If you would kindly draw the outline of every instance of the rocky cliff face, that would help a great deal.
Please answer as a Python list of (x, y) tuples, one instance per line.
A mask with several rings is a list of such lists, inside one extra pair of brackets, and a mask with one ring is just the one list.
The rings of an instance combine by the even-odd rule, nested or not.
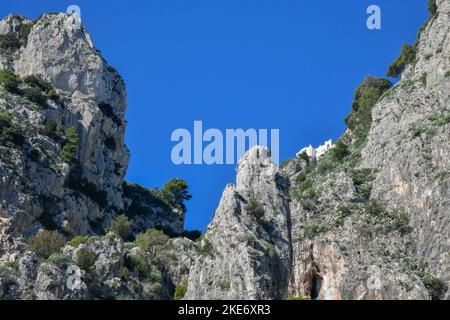
[(287, 182), (270, 160), (270, 151), (263, 148), (254, 148), (244, 156), (239, 165), (236, 186), (229, 185), (224, 192), (212, 223), (208, 227), (202, 246), (201, 254), (196, 260), (189, 275), (189, 284), (186, 299), (232, 299), (238, 297), (252, 299), (279, 299), (284, 297), (284, 289), (287, 285), (291, 259), (290, 218), (288, 188)]
[[(76, 29), (69, 27), (72, 17), (64, 14), (47, 14), (34, 21), (12, 15), (0, 22), (0, 33), (4, 47), (0, 55), (0, 67), (13, 69), (23, 80), (28, 76), (38, 76), (53, 86), (52, 93), (55, 97), (34, 95), (30, 87), (20, 88), (22, 94), (2, 90), (0, 97), (0, 110), (11, 115), (13, 124), (24, 138), (23, 144), (2, 145), (0, 172), (2, 180), (0, 185), (2, 228), (3, 237), (32, 234), (41, 226), (62, 228), (68, 235), (96, 234), (99, 225), (106, 225), (113, 216), (120, 212), (134, 213), (129, 210), (137, 191), (129, 185), (124, 196), (123, 183), (130, 155), (124, 144), (126, 93), (123, 81), (114, 68), (110, 67), (95, 48), (89, 35), (84, 28)], [(162, 224), (176, 233), (183, 232), (184, 212), (163, 205), (159, 206), (153, 205), (148, 210), (155, 216), (159, 216)], [(69, 163), (61, 158), (61, 150), (66, 142), (64, 134), (70, 128), (75, 128), (79, 141), (74, 159)], [(136, 229), (144, 230), (158, 224), (155, 217), (141, 220)], [(153, 198), (142, 190), (139, 202), (150, 202)], [(46, 126), (52, 121), (56, 126), (51, 133)], [(164, 216), (174, 222), (164, 222)]]
[[(334, 150), (316, 163), (306, 157), (289, 160), (280, 170), (270, 163), (249, 161), (265, 150), (258, 148), (251, 150), (239, 165), (237, 187), (229, 186), (225, 191), (213, 221), (208, 228), (205, 238), (210, 243), (211, 255), (197, 258), (190, 273), (187, 298), (209, 299), (214, 298), (250, 299), (263, 298), (276, 299), (294, 297), (305, 299), (448, 299), (450, 244), (449, 206), (448, 185), (450, 176), (448, 139), (450, 127), (450, 54), (450, 1), (437, 0), (437, 8), (425, 25), (413, 49), (415, 57), (408, 62), (398, 84), (393, 87), (386, 79), (366, 78), (356, 93), (352, 113), (346, 120), (350, 126)], [(258, 201), (262, 211), (258, 219), (246, 209), (252, 196)]]
[[(302, 155), (278, 167), (270, 161), (270, 150), (260, 147), (252, 148), (239, 163), (236, 184), (227, 186), (214, 217), (204, 236), (195, 242), (182, 237), (170, 238), (153, 228), (139, 235), (132, 244), (111, 233), (103, 236), (103, 230), (117, 214), (125, 214), (132, 219), (133, 236), (155, 226), (174, 236), (182, 234), (184, 223), (184, 208), (166, 203), (154, 192), (123, 181), (129, 155), (123, 142), (126, 96), (123, 82), (117, 73), (102, 59), (85, 30), (68, 28), (71, 17), (64, 14), (45, 15), (35, 21), (11, 15), (0, 23), (0, 67), (13, 69), (23, 79), (30, 75), (39, 76), (50, 84), (41, 83), (40, 96), (31, 89), (37, 85), (32, 81), (22, 81), (15, 90), (4, 81), (0, 94), (0, 299), (169, 299), (173, 297), (189, 299), (450, 299), (450, 222), (449, 189), (450, 169), (448, 140), (450, 128), (450, 1), (437, 0), (429, 19), (422, 29), (414, 46), (406, 47), (391, 69), (402, 72), (400, 81), (395, 85), (385, 79), (369, 77), (362, 82), (356, 92), (351, 114), (345, 119), (349, 127), (334, 148), (317, 161)], [(25, 249), (26, 240), (40, 229), (58, 230), (69, 239), (76, 235), (82, 235), (66, 243), (58, 253), (44, 259)], [(72, 160), (68, 161), (65, 147), (71, 143), (69, 128), (75, 128), (79, 142)], [(73, 282), (73, 270), (78, 268), (78, 282)], [(49, 119), (58, 125), (52, 130)]]
[[(93, 46), (89, 36), (84, 29), (77, 30), (64, 27), (69, 17), (61, 15), (45, 15), (36, 21), (30, 21), (22, 17), (10, 16), (1, 22), (0, 29), (3, 37), (17, 38), (23, 41), (16, 49), (2, 52), (3, 67), (13, 68), (22, 78), (30, 75), (39, 76), (51, 84), (59, 98), (54, 100), (49, 99), (40, 104), (13, 93), (3, 91), (0, 99), (1, 109), (11, 115), (14, 123), (21, 130), (26, 140), (22, 145), (3, 148), (1, 171), (2, 183), (0, 187), (1, 192), (3, 225), (8, 225), (8, 234), (22, 234), (33, 233), (43, 219), (62, 227), (70, 234), (81, 234), (94, 233), (91, 224), (113, 215), (115, 211), (123, 209), (122, 186), (129, 155), (123, 141), (125, 127), (123, 118), (126, 102), (126, 95), (122, 79), (101, 57)], [(69, 128), (75, 128), (79, 139), (79, 147), (75, 156), (76, 165), (70, 166), (59, 157), (63, 143), (63, 134)], [(58, 124), (53, 134), (44, 134), (45, 124), (52, 120)], [(83, 191), (81, 186), (88, 186), (89, 192)], [(30, 160), (30, 151), (35, 155)]]
[[(163, 202), (150, 191), (136, 185), (124, 183), (124, 179), (130, 154), (124, 144), (126, 95), (124, 82), (115, 69), (108, 65), (94, 45), (85, 28), (72, 28), (73, 17), (65, 14), (46, 14), (34, 21), (15, 15), (10, 15), (0, 22), (0, 68), (3, 76), (0, 94), (0, 261), (16, 265), (19, 271), (4, 270), (18, 286), (11, 289), (5, 290), (5, 280), (0, 274), (0, 287), (8, 292), (7, 297), (23, 298), (34, 290), (37, 298), (78, 298), (93, 297), (92, 292), (68, 293), (64, 286), (67, 276), (61, 269), (62, 263), (57, 270), (39, 262), (30, 253), (22, 256), (28, 238), (42, 229), (58, 230), (67, 240), (79, 235), (95, 236), (101, 235), (114, 217), (123, 213), (132, 218), (134, 235), (154, 226), (175, 235), (183, 233), (185, 209)], [(103, 249), (120, 258), (124, 255), (123, 244), (112, 244), (112, 248)], [(45, 286), (54, 287), (62, 288), (50, 293)], [(117, 267), (109, 275), (113, 280), (117, 273)], [(171, 297), (167, 292), (157, 297)], [(134, 292), (131, 297), (143, 297)]]

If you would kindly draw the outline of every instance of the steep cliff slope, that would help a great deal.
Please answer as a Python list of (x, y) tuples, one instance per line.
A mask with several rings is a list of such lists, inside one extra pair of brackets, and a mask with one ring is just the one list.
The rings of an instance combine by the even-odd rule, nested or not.
[[(350, 299), (448, 299), (450, 244), (449, 172), (450, 86), (450, 1), (438, 0), (435, 7), (431, 7), (431, 16), (419, 34), (415, 46), (405, 46), (400, 57), (390, 68), (390, 75), (402, 74), (400, 82), (394, 86), (387, 80), (370, 77), (364, 80), (356, 92), (352, 112), (346, 119), (348, 129), (338, 142), (335, 148), (318, 162), (305, 156), (287, 161), (280, 170), (270, 163), (252, 160), (265, 150), (260, 148), (252, 149), (239, 165), (237, 187), (229, 186), (225, 191), (218, 209), (205, 237), (209, 244), (209, 256), (197, 257), (190, 273), (187, 298), (231, 298), (236, 299), (259, 298)], [(285, 191), (289, 181), (289, 192)]]
[[(2, 221), (0, 233), (1, 237), (17, 237), (34, 233), (40, 227), (63, 230), (67, 235), (95, 234), (118, 213), (128, 212), (135, 199), (143, 207), (145, 202), (157, 203), (152, 195), (136, 185), (127, 184), (123, 194), (124, 176), (128, 165), (129, 155), (124, 143), (126, 95), (124, 83), (116, 71), (101, 57), (84, 28), (76, 29), (68, 27), (73, 17), (63, 14), (47, 14), (34, 21), (12, 15), (0, 22), (0, 32), (2, 48), (0, 55), (0, 68), (17, 74), (25, 82), (14, 87), (3, 86), (0, 93), (0, 110), (4, 116), (11, 118), (2, 127), (3, 138), (0, 167), (0, 214)], [(141, 231), (158, 223), (176, 233), (183, 233), (184, 211), (159, 203), (145, 211), (147, 218), (140, 219)], [(6, 130), (14, 130), (19, 139), (14, 139)], [(0, 249), (12, 242), (5, 238)], [(74, 150), (70, 151), (70, 143), (75, 140)], [(140, 212), (129, 212), (136, 217)]]
[[(73, 28), (74, 16), (62, 14), (44, 14), (34, 21), (13, 14), (0, 21), (0, 265), (0, 298), (27, 298), (31, 297), (55, 299), (72, 298), (98, 298), (124, 295), (134, 298), (171, 298), (173, 289), (171, 274), (180, 281), (182, 272), (169, 271), (184, 268), (171, 266), (164, 267), (146, 253), (136, 254), (146, 269), (138, 272), (128, 258), (132, 245), (124, 249), (123, 241), (112, 235), (101, 239), (113, 219), (119, 215), (126, 215), (132, 222), (132, 236), (152, 228), (159, 228), (172, 235), (180, 235), (184, 232), (185, 206), (163, 200), (159, 193), (123, 181), (130, 157), (124, 143), (126, 96), (125, 85), (118, 73), (101, 56), (84, 27)], [(29, 238), (43, 229), (57, 231), (65, 242), (77, 236), (91, 236), (90, 240), (81, 237), (48, 262), (30, 252), (24, 253)], [(81, 286), (77, 292), (67, 289), (68, 270), (71, 265), (76, 267), (77, 257), (70, 254), (74, 249), (83, 250), (84, 258), (91, 262)], [(95, 278), (89, 275), (94, 264)], [(145, 289), (150, 283), (157, 287)]]

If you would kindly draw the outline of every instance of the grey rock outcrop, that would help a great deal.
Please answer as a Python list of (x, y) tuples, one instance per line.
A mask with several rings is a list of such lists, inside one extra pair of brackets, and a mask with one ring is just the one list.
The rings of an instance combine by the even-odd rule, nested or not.
[(285, 289), (289, 280), (288, 276), (291, 263), (290, 226), (288, 187), (287, 183), (270, 159), (270, 150), (263, 148), (255, 147), (246, 154), (239, 163), (236, 186), (230, 185), (226, 188), (212, 222), (208, 227), (203, 241), (200, 255), (196, 259), (190, 272), (188, 289), (186, 295), (186, 299), (280, 299), (285, 297), (286, 293)]
[[(367, 145), (362, 154), (361, 167), (378, 168), (374, 181), (373, 196), (387, 203), (393, 209), (400, 208), (406, 211), (414, 227), (411, 235), (414, 240), (415, 251), (414, 255), (417, 260), (427, 262), (430, 272), (449, 284), (450, 278), (450, 201), (448, 194), (449, 187), (450, 157), (449, 139), (450, 91), (450, 2), (443, 0), (437, 1), (438, 13), (426, 25), (419, 36), (416, 47), (416, 61), (406, 69), (400, 82), (389, 96), (376, 105), (373, 111), (373, 124)], [(446, 297), (450, 298), (448, 291)]]
[[(167, 204), (156, 193), (134, 184), (123, 182), (130, 154), (124, 144), (126, 95), (124, 82), (115, 69), (109, 66), (94, 46), (91, 38), (85, 28), (72, 28), (73, 17), (65, 14), (46, 14), (33, 21), (21, 16), (11, 15), (0, 21), (0, 67), (12, 70), (22, 79), (15, 90), (0, 87), (0, 141), (0, 299), (42, 299), (46, 300), (87, 299), (171, 299), (176, 286), (185, 283), (197, 247), (193, 242), (183, 238), (165, 239), (170, 255), (152, 256), (132, 244), (124, 245), (123, 241), (112, 235), (100, 237), (113, 218), (121, 213), (127, 215), (133, 223), (132, 236), (152, 228), (158, 228), (173, 236), (181, 235), (184, 230), (185, 206)], [(45, 260), (26, 250), (27, 239), (41, 229), (59, 230), (67, 239), (86, 234), (75, 247), (68, 245), (59, 253)], [(66, 137), (69, 128), (75, 128), (78, 142), (72, 160), (63, 157), (64, 144), (69, 143)]]
[[(12, 120), (12, 127), (16, 132), (12, 139), (19, 137), (21, 141), (3, 141), (0, 146), (0, 260), (9, 261), (9, 255), (22, 250), (27, 238), (41, 228), (62, 230), (69, 238), (80, 234), (91, 235), (100, 234), (116, 215), (124, 213), (141, 217), (135, 221), (135, 233), (142, 232), (151, 227), (161, 227), (177, 235), (183, 232), (185, 211), (163, 203), (152, 206), (154, 198), (145, 194), (140, 196), (139, 203), (134, 202), (134, 207), (130, 208), (131, 198), (124, 196), (124, 179), (129, 159), (129, 153), (124, 143), (125, 122), (124, 115), (127, 100), (124, 82), (115, 69), (108, 65), (94, 46), (91, 37), (84, 27), (76, 28), (71, 27), (73, 16), (62, 14), (46, 14), (33, 21), (21, 16), (11, 15), (0, 21), (0, 67), (14, 70), (23, 80), (28, 76), (37, 76), (47, 82), (51, 89), (46, 88), (40, 93), (29, 84), (20, 84), (17, 92), (11, 92), (2, 88), (0, 92), (0, 111), (9, 114)], [(61, 153), (66, 142), (65, 133), (70, 128), (75, 128), (79, 141), (72, 163), (62, 158)], [(132, 211), (139, 206), (145, 206), (153, 214), (145, 215)], [(57, 125), (49, 132), (47, 125), (52, 122)]]
[[(246, 155), (239, 165), (236, 187), (228, 185), (204, 239), (209, 249), (208, 253), (197, 258), (191, 270), (186, 299), (280, 299), (285, 298), (349, 300), (356, 299), (448, 299), (450, 280), (449, 204), (448, 189), (449, 174), (450, 82), (450, 1), (437, 0), (438, 11), (425, 24), (414, 47), (415, 60), (405, 66), (401, 79), (393, 88), (388, 80), (369, 78), (364, 81), (355, 97), (359, 102), (354, 104), (352, 117), (348, 117), (349, 126), (336, 150), (324, 156), (318, 163), (312, 159), (291, 159), (279, 169), (270, 164), (250, 161), (262, 150), (255, 148)], [(253, 196), (264, 208), (269, 228), (265, 230), (244, 208)], [(380, 97), (372, 109), (367, 109), (373, 101), (369, 100), (362, 106), (357, 104), (371, 95)], [(286, 193), (286, 180), (290, 183), (290, 192)], [(289, 282), (284, 276), (289, 274)]]

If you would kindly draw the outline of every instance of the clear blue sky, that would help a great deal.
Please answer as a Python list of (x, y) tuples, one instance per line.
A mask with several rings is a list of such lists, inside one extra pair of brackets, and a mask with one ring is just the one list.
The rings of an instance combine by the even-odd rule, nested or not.
[[(294, 156), (300, 148), (309, 144), (317, 145), (330, 138), (337, 139), (345, 129), (343, 119), (350, 110), (354, 90), (365, 75), (383, 76), (390, 62), (394, 60), (404, 42), (413, 42), (420, 27), (427, 17), (426, 0), (321, 0), (134, 0), (122, 1), (90, 0), (70, 1), (2, 0), (0, 14), (16, 13), (34, 18), (45, 12), (65, 11), (68, 5), (75, 4), (81, 7), (83, 20), (96, 44), (110, 64), (117, 68), (125, 80), (129, 96), (126, 142), (132, 154), (127, 179), (148, 187), (157, 187), (174, 177), (184, 178), (189, 184), (193, 198), (188, 204), (187, 229), (203, 229), (210, 221), (226, 184), (235, 182), (235, 166), (174, 166), (171, 161), (171, 132), (177, 128), (192, 128), (194, 120), (202, 120), (205, 127), (222, 129), (233, 128), (279, 128), (281, 137), (280, 154), (282, 161)], [(366, 8), (371, 4), (378, 4), (382, 10), (382, 31), (369, 31), (366, 27)]]

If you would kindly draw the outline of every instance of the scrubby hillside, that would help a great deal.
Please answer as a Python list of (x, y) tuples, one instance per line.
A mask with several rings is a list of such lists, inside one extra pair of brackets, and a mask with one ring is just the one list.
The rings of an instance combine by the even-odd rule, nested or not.
[(430, 17), (420, 32), (415, 45), (405, 45), (398, 59), (389, 67), (388, 75), (402, 78), (394, 87), (388, 79), (368, 77), (357, 88), (351, 114), (345, 119), (348, 128), (332, 150), (318, 162), (305, 156), (285, 162), (280, 171), (263, 156), (267, 151), (261, 148), (252, 149), (239, 164), (237, 185), (226, 188), (213, 221), (207, 230), (205, 239), (210, 245), (208, 255), (198, 257), (190, 273), (187, 298), (212, 299), (228, 298), (237, 299), (295, 298), (302, 299), (442, 299), (450, 297), (447, 289), (450, 282), (450, 198), (448, 193), (450, 178), (450, 149), (449, 145), (450, 113), (450, 1), (430, 1)]
[[(124, 143), (126, 95), (124, 82), (116, 71), (101, 56), (84, 28), (73, 28), (73, 17), (65, 14), (45, 14), (34, 21), (12, 14), (0, 22), (0, 264), (0, 298), (94, 298), (128, 296), (132, 298), (172, 298), (175, 282), (183, 279), (174, 271), (171, 278), (170, 270), (182, 269), (179, 263), (163, 264), (163, 258), (137, 252), (137, 245), (124, 248), (123, 242), (117, 235), (127, 241), (153, 227), (175, 237), (184, 233), (185, 208), (182, 201), (188, 200), (187, 185), (181, 180), (172, 180), (161, 190), (151, 190), (123, 181), (130, 157)], [(70, 267), (78, 265), (85, 271), (78, 292), (67, 289)], [(165, 235), (155, 230), (151, 230), (151, 236), (169, 242)], [(77, 253), (80, 249), (85, 262), (79, 262)], [(74, 238), (78, 241), (72, 241), (64, 248), (64, 243)], [(114, 231), (106, 238), (102, 238), (109, 230)]]

